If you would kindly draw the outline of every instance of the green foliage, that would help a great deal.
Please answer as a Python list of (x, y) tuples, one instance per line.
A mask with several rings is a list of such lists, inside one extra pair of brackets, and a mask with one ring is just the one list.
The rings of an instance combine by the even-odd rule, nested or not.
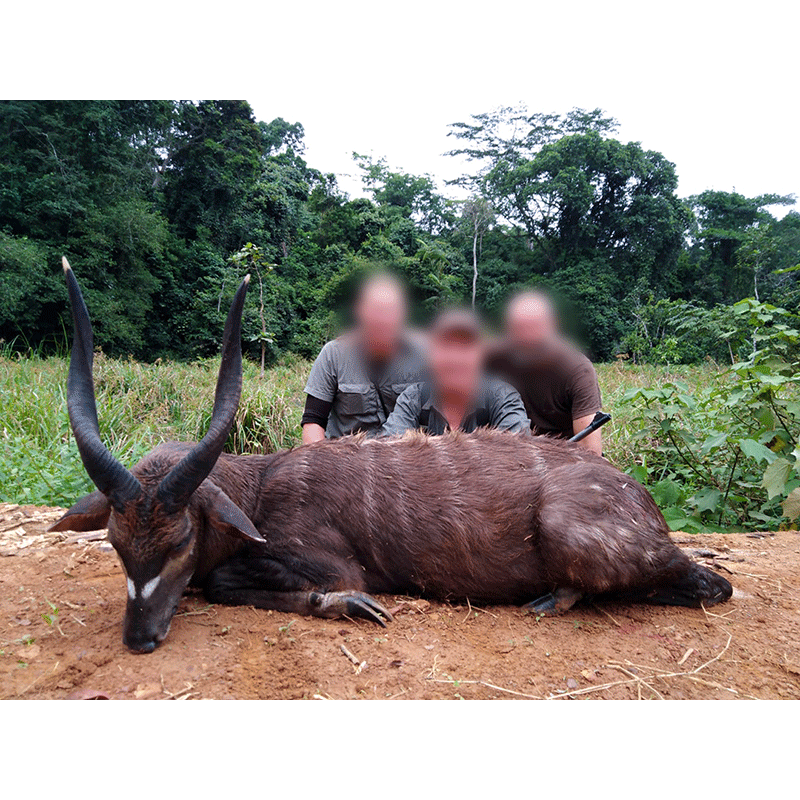
[(731, 309), (736, 321), (749, 329), (755, 348), (748, 360), (733, 364), (730, 369), (691, 391), (684, 382), (670, 382), (657, 388), (629, 390), (622, 399), (636, 408), (635, 423), (639, 425), (639, 463), (631, 469), (633, 476), (648, 485), (673, 529), (697, 531), (726, 528), (776, 527), (796, 519), (800, 513), (800, 450), (796, 436), (800, 428), (800, 399), (798, 395), (800, 339), (797, 317), (780, 308), (746, 299)]
[(385, 159), (380, 159), (376, 162), (371, 157), (353, 153), (353, 157), (362, 171), (362, 179), (378, 205), (387, 209), (392, 213), (410, 218), (425, 232), (432, 235), (446, 231), (454, 224), (455, 218), (450, 203), (437, 192), (433, 178), (429, 175), (417, 176), (390, 170)]
[(539, 277), (526, 276), (525, 283), (537, 283), (558, 289), (568, 304), (580, 309), (583, 320), (581, 333), (595, 355), (604, 359), (612, 355), (624, 331), (624, 319), (617, 309), (638, 284), (662, 294), (674, 291), (679, 257), (685, 233), (691, 222), (691, 211), (676, 197), (677, 179), (674, 166), (659, 153), (643, 150), (638, 143), (623, 143), (610, 137), (617, 124), (597, 110), (591, 112), (575, 109), (567, 115), (528, 114), (524, 109), (506, 109), (491, 114), (475, 115), (472, 122), (451, 125), (451, 132), (463, 145), (451, 153), (472, 159), (478, 166), (477, 172), (458, 181), (485, 196), (499, 215), (523, 229), (537, 255), (533, 270)]
[(54, 309), (61, 307), (66, 300), (66, 292), (62, 283), (49, 267), (51, 256), (48, 248), (41, 243), (22, 237), (14, 237), (0, 232), (0, 331), (20, 349), (49, 340), (51, 344), (59, 338), (62, 332), (57, 324), (58, 316)]
[(621, 338), (620, 351), (631, 355), (635, 363), (668, 364), (691, 364), (707, 359), (730, 364), (749, 355), (752, 349), (749, 339), (750, 331), (747, 321), (741, 315), (733, 314), (729, 306), (704, 307), (694, 302), (679, 300), (654, 299), (651, 293), (643, 303), (639, 298), (632, 299), (629, 312), (633, 320), (632, 329)]
[[(0, 501), (67, 506), (93, 488), (83, 467), (69, 428), (65, 395), (67, 363), (64, 358), (0, 358), (0, 400), (4, 413), (0, 428)], [(98, 354), (95, 361), (95, 379), (101, 434), (116, 457), (131, 466), (159, 443), (168, 440), (197, 441), (204, 435), (211, 417), (219, 359), (197, 361), (191, 364), (160, 362), (148, 365), (130, 360), (117, 361)], [(227, 446), (228, 452), (245, 453), (270, 452), (297, 444), (300, 438), (300, 411), (303, 397), (302, 388), (309, 366), (306, 362), (286, 358), (259, 380), (257, 365), (245, 361), (243, 396)]]
[[(0, 423), (0, 501), (25, 502), (66, 506), (93, 489), (81, 462), (69, 428), (65, 398), (66, 358), (17, 357), (7, 348), (0, 351), (0, 406), (8, 412)], [(161, 361), (151, 364), (110, 358), (98, 353), (95, 360), (95, 376), (101, 432), (113, 453), (129, 466), (164, 440), (196, 441), (205, 433), (211, 414), (219, 359), (201, 359), (185, 364)], [(243, 453), (270, 452), (300, 443), (300, 421), (304, 399), (303, 388), (311, 364), (293, 356), (283, 356), (260, 380), (258, 365), (245, 360), (242, 400), (226, 451)], [(623, 394), (635, 386), (681, 380), (696, 388), (708, 384), (718, 372), (710, 367), (669, 367), (610, 364), (598, 366), (601, 391), (614, 418), (605, 435), (605, 451), (611, 462), (623, 467), (634, 462), (640, 450), (638, 412), (634, 405), (622, 402)]]
[[(760, 271), (777, 251), (776, 246), (770, 254), (772, 235), (767, 231), (772, 218), (767, 210), (768, 206), (793, 204), (794, 198), (770, 194), (749, 198), (735, 192), (707, 191), (688, 199), (695, 213), (696, 224), (693, 229), (688, 253), (693, 266), (691, 282), (684, 288), (692, 297), (705, 302), (733, 303), (753, 293), (758, 298), (758, 280)], [(743, 245), (751, 253), (740, 252)]]
[[(789, 324), (765, 343), (756, 359), (726, 371), (707, 367), (600, 365), (598, 372), (606, 406), (614, 420), (605, 433), (605, 451), (610, 460), (647, 485), (673, 528), (694, 531), (725, 528), (773, 528), (797, 518), (800, 508), (800, 476), (797, 465), (800, 454), (790, 434), (800, 429), (800, 410), (795, 375), (761, 369), (768, 359), (792, 357), (798, 338)], [(69, 430), (64, 391), (67, 363), (63, 358), (34, 358), (0, 357), (0, 404), (8, 411), (0, 428), (0, 500), (66, 506), (92, 489)], [(95, 371), (101, 432), (114, 454), (130, 466), (164, 440), (196, 441), (203, 435), (210, 420), (218, 359), (199, 360), (189, 364), (120, 361), (97, 354)], [(285, 357), (259, 378), (259, 366), (246, 360), (242, 400), (226, 450), (238, 453), (269, 452), (299, 444), (303, 389), (309, 362)], [(783, 312), (747, 303), (738, 312), (766, 316), (767, 322), (760, 321), (760, 336), (786, 322)], [(638, 389), (645, 383), (659, 388)]]
[[(355, 155), (369, 199), (345, 197), (332, 175), (324, 175), (304, 162), (304, 127), (281, 118), (259, 123), (245, 101), (0, 101), (0, 338), (18, 351), (60, 352), (69, 323), (59, 264), (65, 253), (78, 271), (95, 328), (96, 343), (108, 354), (146, 359), (207, 357), (217, 353), (219, 328), (238, 268), (231, 261), (248, 243), (271, 268), (263, 321), (249, 304), (244, 324), (253, 352), (269, 363), (290, 351), (311, 358), (336, 330), (343, 302), (359, 276), (377, 266), (394, 269), (409, 281), (419, 324), (445, 302), (474, 300), (476, 306), (495, 316), (509, 292), (524, 286), (546, 286), (559, 292), (573, 330), (597, 360), (628, 351), (639, 361), (688, 362), (708, 356), (719, 361), (743, 357), (720, 332), (726, 312), (716, 309), (749, 295), (796, 310), (800, 299), (800, 213), (774, 220), (767, 210), (792, 198), (707, 191), (686, 203), (676, 198), (676, 169), (663, 155), (615, 138), (616, 122), (598, 109), (546, 115), (512, 107), (477, 115), (450, 128), (472, 168), (454, 182), (470, 190), (470, 200), (459, 204), (440, 192), (433, 177), (390, 168), (386, 160)], [(684, 310), (696, 326), (680, 330)]]

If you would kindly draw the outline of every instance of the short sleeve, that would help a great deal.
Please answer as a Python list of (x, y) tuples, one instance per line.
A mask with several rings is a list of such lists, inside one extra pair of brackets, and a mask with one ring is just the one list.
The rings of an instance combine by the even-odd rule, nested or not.
[(573, 420), (591, 415), (602, 409), (602, 400), (596, 370), (588, 359), (584, 359), (572, 376), (570, 386), (571, 411)]
[(412, 384), (403, 391), (398, 398), (394, 409), (382, 427), (380, 433), (385, 436), (399, 435), (407, 431), (418, 428), (420, 424), (421, 398), (420, 384)]
[(336, 396), (338, 385), (338, 377), (334, 355), (335, 341), (325, 344), (313, 364), (305, 388), (305, 393), (325, 402), (333, 402)]

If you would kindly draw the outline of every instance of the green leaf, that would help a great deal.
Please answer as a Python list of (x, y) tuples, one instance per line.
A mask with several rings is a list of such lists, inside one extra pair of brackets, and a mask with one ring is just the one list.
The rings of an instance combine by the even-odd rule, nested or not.
[(784, 493), (792, 468), (792, 464), (786, 459), (782, 458), (776, 458), (767, 468), (764, 474), (762, 482), (762, 486), (767, 489), (769, 499), (773, 499), (776, 496)]
[(776, 455), (764, 445), (752, 439), (743, 439), (739, 441), (739, 445), (743, 453), (747, 456), (754, 459), (760, 463), (765, 461), (769, 464), (775, 461)]
[(757, 511), (751, 511), (747, 513), (749, 518), (768, 525), (774, 524), (776, 520), (774, 516), (770, 516)]
[(631, 473), (630, 473), (635, 480), (643, 484), (647, 482), (648, 474), (646, 467), (642, 465), (636, 465), (631, 469)]
[(728, 432), (722, 432), (708, 436), (703, 442), (700, 449), (702, 453), (706, 454), (713, 450), (718, 448), (727, 442)]
[(688, 516), (685, 510), (677, 507), (666, 507), (662, 512), (671, 531), (697, 532), (701, 532), (706, 530), (701, 521), (695, 517)]
[(622, 403), (628, 403), (638, 398), (641, 394), (641, 390), (638, 388), (633, 388), (625, 391), (622, 398)]
[(680, 486), (674, 481), (670, 479), (665, 479), (656, 483), (652, 488), (651, 492), (657, 504), (661, 507), (677, 506), (680, 502), (682, 497), (682, 491)]
[(712, 511), (717, 509), (719, 503), (722, 498), (722, 492), (716, 489), (704, 489), (697, 492), (692, 499), (692, 503), (699, 513)]
[(792, 521), (800, 517), (800, 487), (793, 490), (783, 502), (782, 504), (784, 515)]
[(774, 386), (779, 386), (791, 382), (791, 379), (778, 374), (762, 375), (759, 380), (763, 384)]

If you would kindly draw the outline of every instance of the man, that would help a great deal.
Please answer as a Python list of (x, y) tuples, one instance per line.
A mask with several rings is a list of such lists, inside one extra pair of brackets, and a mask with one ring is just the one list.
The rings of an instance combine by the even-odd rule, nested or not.
[(408, 385), (420, 380), (425, 363), (422, 345), (405, 329), (407, 302), (404, 289), (398, 280), (387, 274), (378, 274), (367, 280), (359, 291), (355, 306), (356, 327), (350, 332), (326, 344), (314, 362), (305, 389), (307, 396), (302, 422), (302, 444), (362, 431), (377, 433), (392, 412), (397, 398)]
[[(505, 337), (489, 358), (489, 369), (507, 381), (519, 391), (534, 433), (567, 439), (587, 427), (602, 404), (596, 371), (588, 358), (563, 339), (559, 332), (556, 315), (550, 299), (541, 292), (525, 291), (512, 298), (507, 307), (505, 318)], [(602, 435), (599, 428), (579, 443), (588, 449), (602, 456)]]
[(439, 316), (431, 328), (429, 344), (429, 362), (430, 380), (410, 385), (399, 397), (394, 410), (382, 428), (384, 435), (397, 435), (411, 429), (421, 429), (432, 435), (439, 435), (448, 430), (474, 431), (478, 427), (488, 426), (515, 432), (527, 431), (530, 424), (518, 393), (506, 383), (484, 375), (486, 347), (480, 323), (474, 314), (468, 311), (449, 311)]

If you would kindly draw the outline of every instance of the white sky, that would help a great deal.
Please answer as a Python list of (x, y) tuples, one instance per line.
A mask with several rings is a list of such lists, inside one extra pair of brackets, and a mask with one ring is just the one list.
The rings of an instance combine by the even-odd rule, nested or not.
[(34, 12), (11, 8), (9, 31), (33, 31), (14, 38), (0, 56), (2, 97), (242, 97), (251, 103), (259, 119), (282, 118), (305, 125), (308, 164), (340, 175), (343, 188), (357, 190), (352, 150), (387, 158), (391, 166), (444, 179), (458, 175), (459, 163), (442, 155), (456, 143), (446, 137), (447, 124), (502, 105), (525, 103), (531, 111), (566, 111), (573, 107), (602, 108), (620, 121), (619, 137), (659, 151), (677, 165), (681, 197), (711, 188), (753, 195), (764, 193), (800, 194), (797, 52), (800, 6), (797, 2), (622, 2), (618, 0), (559, 3), (521, 2), (378, 2), (204, 3), (173, 5), (148, 1), (109, 14), (109, 3), (37, 4)]

